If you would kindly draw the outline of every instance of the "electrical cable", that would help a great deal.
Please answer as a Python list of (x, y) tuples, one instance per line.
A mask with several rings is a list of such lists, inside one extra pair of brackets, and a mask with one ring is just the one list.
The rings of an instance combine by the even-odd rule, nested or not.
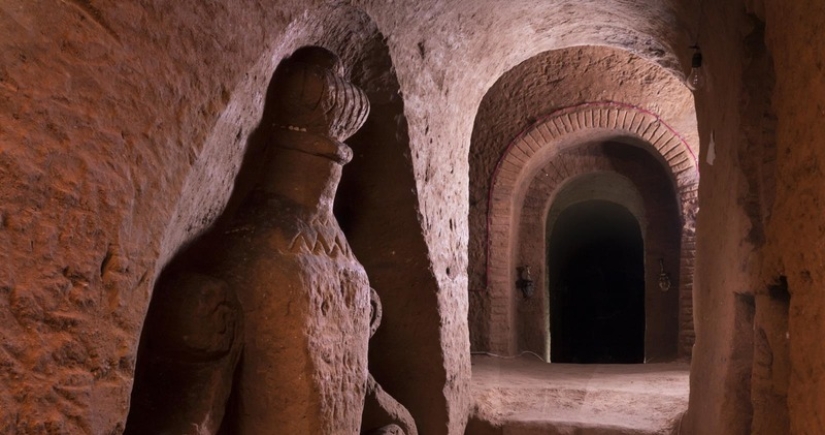
[(519, 358), (524, 355), (529, 354), (534, 356), (543, 362), (548, 362), (544, 358), (534, 352), (530, 351), (523, 351), (516, 355), (508, 356), (497, 354), (490, 352), (480, 351), (471, 352), (471, 355), (484, 355), (497, 358), (504, 359), (514, 359)]

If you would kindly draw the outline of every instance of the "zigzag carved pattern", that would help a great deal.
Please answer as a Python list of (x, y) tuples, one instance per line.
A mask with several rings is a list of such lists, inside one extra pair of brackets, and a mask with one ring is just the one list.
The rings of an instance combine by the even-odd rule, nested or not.
[(343, 255), (349, 257), (350, 251), (348, 246), (345, 241), (341, 240), (340, 235), (332, 231), (328, 231), (334, 234), (327, 235), (323, 234), (325, 231), (307, 231), (305, 230), (298, 233), (291, 241), (288, 252), (295, 254), (304, 254), (311, 253), (317, 255), (327, 255), (331, 257), (337, 257)]

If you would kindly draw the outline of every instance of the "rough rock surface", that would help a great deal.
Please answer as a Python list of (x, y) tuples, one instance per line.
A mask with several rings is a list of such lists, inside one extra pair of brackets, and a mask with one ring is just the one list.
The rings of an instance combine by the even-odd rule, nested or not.
[[(753, 2), (754, 13), (758, 16), (761, 10), (765, 13), (765, 46), (773, 61), (757, 60), (756, 64), (767, 70), (759, 76), (768, 78), (762, 84), (762, 91), (773, 90), (772, 95), (764, 97), (771, 103), (758, 113), (755, 122), (767, 112), (777, 120), (775, 136), (767, 135), (768, 156), (774, 137), (776, 164), (763, 177), (767, 179), (763, 184), (770, 186), (770, 177), (776, 177), (775, 197), (765, 204), (772, 211), (767, 230), (766, 264), (761, 277), (763, 288), (781, 284), (781, 275), (786, 276), (790, 300), (787, 306), (782, 291), (772, 300), (776, 308), (766, 310), (758, 325), (765, 330), (770, 346), (773, 364), (768, 377), (763, 376), (761, 394), (755, 398), (769, 405), (758, 408), (769, 422), (758, 429), (764, 434), (788, 429), (795, 434), (812, 434), (825, 431), (825, 416), (822, 392), (825, 387), (825, 350), (818, 339), (823, 333), (822, 317), (825, 312), (825, 299), (822, 294), (825, 277), (824, 260), (821, 242), (825, 229), (821, 211), (825, 179), (822, 172), (825, 132), (822, 118), (825, 105), (825, 84), (822, 80), (822, 60), (825, 49), (825, 41), (816, 37), (825, 17), (825, 5), (807, 0), (786, 8), (778, 1)], [(786, 402), (788, 410), (787, 417), (781, 410)]]

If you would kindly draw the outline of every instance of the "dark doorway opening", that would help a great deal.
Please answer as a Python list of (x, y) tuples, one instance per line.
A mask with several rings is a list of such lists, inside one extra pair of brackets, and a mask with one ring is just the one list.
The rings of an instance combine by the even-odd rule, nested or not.
[(548, 252), (551, 352), (551, 361), (561, 363), (643, 363), (644, 357), (645, 311), (643, 244), (639, 222), (626, 208), (608, 201), (588, 201), (571, 206), (561, 213), (550, 235)]

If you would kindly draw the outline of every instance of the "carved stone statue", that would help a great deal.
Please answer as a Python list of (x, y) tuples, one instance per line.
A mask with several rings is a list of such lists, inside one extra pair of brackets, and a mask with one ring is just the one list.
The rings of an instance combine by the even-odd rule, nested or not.
[[(371, 294), (367, 275), (354, 256), (331, 210), (344, 163), (351, 161), (352, 150), (342, 142), (363, 126), (369, 111), (368, 100), (361, 90), (344, 80), (337, 56), (322, 48), (310, 47), (299, 50), (282, 62), (273, 77), (261, 127), (268, 139), (257, 183), (226, 223), (191, 246), (163, 274), (150, 310), (138, 360), (138, 375), (127, 434), (215, 434), (218, 430), (237, 435), (296, 434), (359, 434), (363, 415), (375, 421), (377, 433), (417, 435), (409, 413), (383, 391), (367, 372), (367, 347), (371, 331)], [(232, 391), (232, 418), (220, 425)]]
[(245, 329), (243, 359), (237, 392), (239, 406), (236, 431), (237, 435), (292, 434), (358, 434), (367, 378), (367, 344), (369, 336), (370, 290), (366, 273), (354, 256), (331, 211), (343, 165), (351, 160), (352, 150), (342, 142), (360, 128), (368, 114), (368, 99), (359, 89), (344, 81), (337, 57), (325, 49), (313, 47), (298, 50), (281, 64), (272, 79), (271, 92), (278, 100), (270, 101), (264, 121), (272, 124), (260, 181), (241, 206), (223, 236), (216, 268), (237, 294), (244, 311)]

